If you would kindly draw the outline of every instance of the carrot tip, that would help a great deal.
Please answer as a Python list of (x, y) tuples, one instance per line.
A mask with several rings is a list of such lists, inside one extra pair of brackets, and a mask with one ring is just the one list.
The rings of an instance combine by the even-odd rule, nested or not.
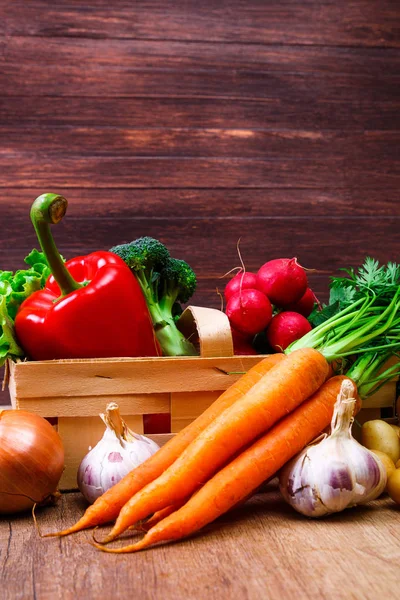
[(111, 553), (115, 551), (115, 549), (108, 548), (103, 545), (103, 544), (98, 542), (94, 540), (89, 540), (88, 543), (97, 549), (104, 552), (108, 552)]
[(98, 526), (97, 526), (93, 529), (92, 534), (92, 539), (95, 544), (102, 545), (106, 544), (108, 536), (105, 537), (104, 540), (100, 540), (96, 539), (95, 533), (98, 528)]
[(140, 550), (148, 544), (142, 544), (143, 540), (136, 543), (118, 548), (112, 548), (104, 546), (104, 545), (94, 541), (88, 541), (89, 544), (93, 546), (97, 549), (103, 552), (119, 554), (124, 553), (131, 553)]
[(42, 533), (38, 523), (35, 511), (36, 506), (36, 502), (32, 508), (32, 515), (37, 532), (40, 538), (57, 537), (61, 537), (59, 536), (66, 535), (69, 531), (69, 529), (64, 531), (58, 532), (52, 532), (45, 534)]

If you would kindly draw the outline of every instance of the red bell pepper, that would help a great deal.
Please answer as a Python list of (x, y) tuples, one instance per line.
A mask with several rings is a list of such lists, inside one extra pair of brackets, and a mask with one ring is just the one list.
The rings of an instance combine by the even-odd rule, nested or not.
[(64, 217), (68, 203), (64, 197), (54, 194), (44, 194), (36, 199), (31, 208), (31, 218), (42, 249), (49, 264), (52, 274), (47, 281), (44, 289), (35, 292), (22, 303), (15, 319), (15, 330), (20, 344), (31, 359), (37, 360), (78, 358), (157, 356), (161, 355), (145, 300), (137, 280), (123, 260), (111, 252), (101, 251), (74, 258), (64, 263), (55, 245), (50, 229), (50, 224), (56, 224)]

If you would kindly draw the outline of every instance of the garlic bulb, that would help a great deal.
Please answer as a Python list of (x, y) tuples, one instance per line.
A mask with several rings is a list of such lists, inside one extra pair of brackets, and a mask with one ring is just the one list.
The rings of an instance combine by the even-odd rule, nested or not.
[(82, 461), (78, 470), (78, 487), (89, 503), (93, 503), (98, 497), (115, 484), (133, 469), (143, 462), (158, 450), (159, 446), (149, 438), (131, 431), (121, 417), (117, 403), (111, 403), (107, 405), (105, 414), (99, 414), (107, 427), (102, 438), (88, 453)]
[(353, 419), (354, 398), (355, 388), (352, 380), (346, 379), (342, 384), (334, 409), (330, 435), (324, 434), (285, 465), (280, 474), (280, 490), (285, 500), (300, 513), (310, 517), (318, 517), (339, 511), (352, 506), (365, 503), (378, 497), (384, 490), (387, 478), (385, 469), (380, 459), (360, 444), (352, 437), (351, 430)]

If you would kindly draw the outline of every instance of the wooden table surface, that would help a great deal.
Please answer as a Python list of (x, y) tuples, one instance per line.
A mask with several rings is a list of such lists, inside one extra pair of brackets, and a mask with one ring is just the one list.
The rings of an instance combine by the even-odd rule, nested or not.
[[(92, 539), (89, 531), (61, 539), (39, 539), (31, 515), (0, 521), (0, 563), (2, 600), (30, 599), (43, 600), (63, 600), (137, 597), (146, 600), (246, 600), (254, 599), (339, 600), (390, 600), (398, 597), (400, 550), (400, 509), (386, 496), (365, 507), (359, 507), (322, 520), (309, 520), (297, 514), (282, 501), (274, 481), (266, 489), (265, 493), (257, 495), (242, 507), (225, 516), (191, 539), (130, 555), (111, 555), (100, 552), (87, 543)], [(43, 533), (72, 524), (81, 514), (85, 506), (79, 493), (64, 494), (59, 506), (39, 510), (37, 517)]]
[[(33, 198), (47, 190), (62, 193), (70, 200), (69, 212), (54, 234), (65, 259), (148, 234), (163, 240), (175, 256), (186, 259), (198, 274), (198, 288), (191, 303), (220, 308), (221, 276), (239, 263), (236, 246), (238, 239), (247, 270), (255, 270), (270, 257), (295, 256), (309, 269), (309, 282), (321, 299), (327, 300), (328, 277), (342, 267), (359, 265), (368, 253), (383, 262), (400, 259), (400, 8), (396, 0), (160, 0), (142, 1), (4, 0), (0, 2), (0, 269), (17, 269), (37, 242), (28, 215)], [(398, 581), (400, 514), (388, 500), (317, 523), (298, 518), (271, 493), (259, 497), (192, 540), (133, 556), (107, 556), (86, 545), (86, 534), (60, 541), (38, 539), (29, 516), (0, 521), (1, 598), (17, 599), (137, 597), (172, 599), (207, 598), (390, 598), (398, 595)], [(65, 495), (57, 508), (40, 512), (39, 520), (45, 531), (72, 523), (83, 507), (78, 495)], [(0, 404), (8, 402), (5, 391)]]

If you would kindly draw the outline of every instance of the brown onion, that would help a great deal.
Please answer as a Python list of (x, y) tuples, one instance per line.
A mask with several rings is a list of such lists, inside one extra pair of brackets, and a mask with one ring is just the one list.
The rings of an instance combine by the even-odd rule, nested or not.
[(0, 514), (7, 514), (14, 513), (29, 509), (36, 503), (42, 503), (55, 493), (64, 467), (64, 450), (60, 436), (50, 424), (43, 417), (24, 410), (2, 410), (0, 414)]

